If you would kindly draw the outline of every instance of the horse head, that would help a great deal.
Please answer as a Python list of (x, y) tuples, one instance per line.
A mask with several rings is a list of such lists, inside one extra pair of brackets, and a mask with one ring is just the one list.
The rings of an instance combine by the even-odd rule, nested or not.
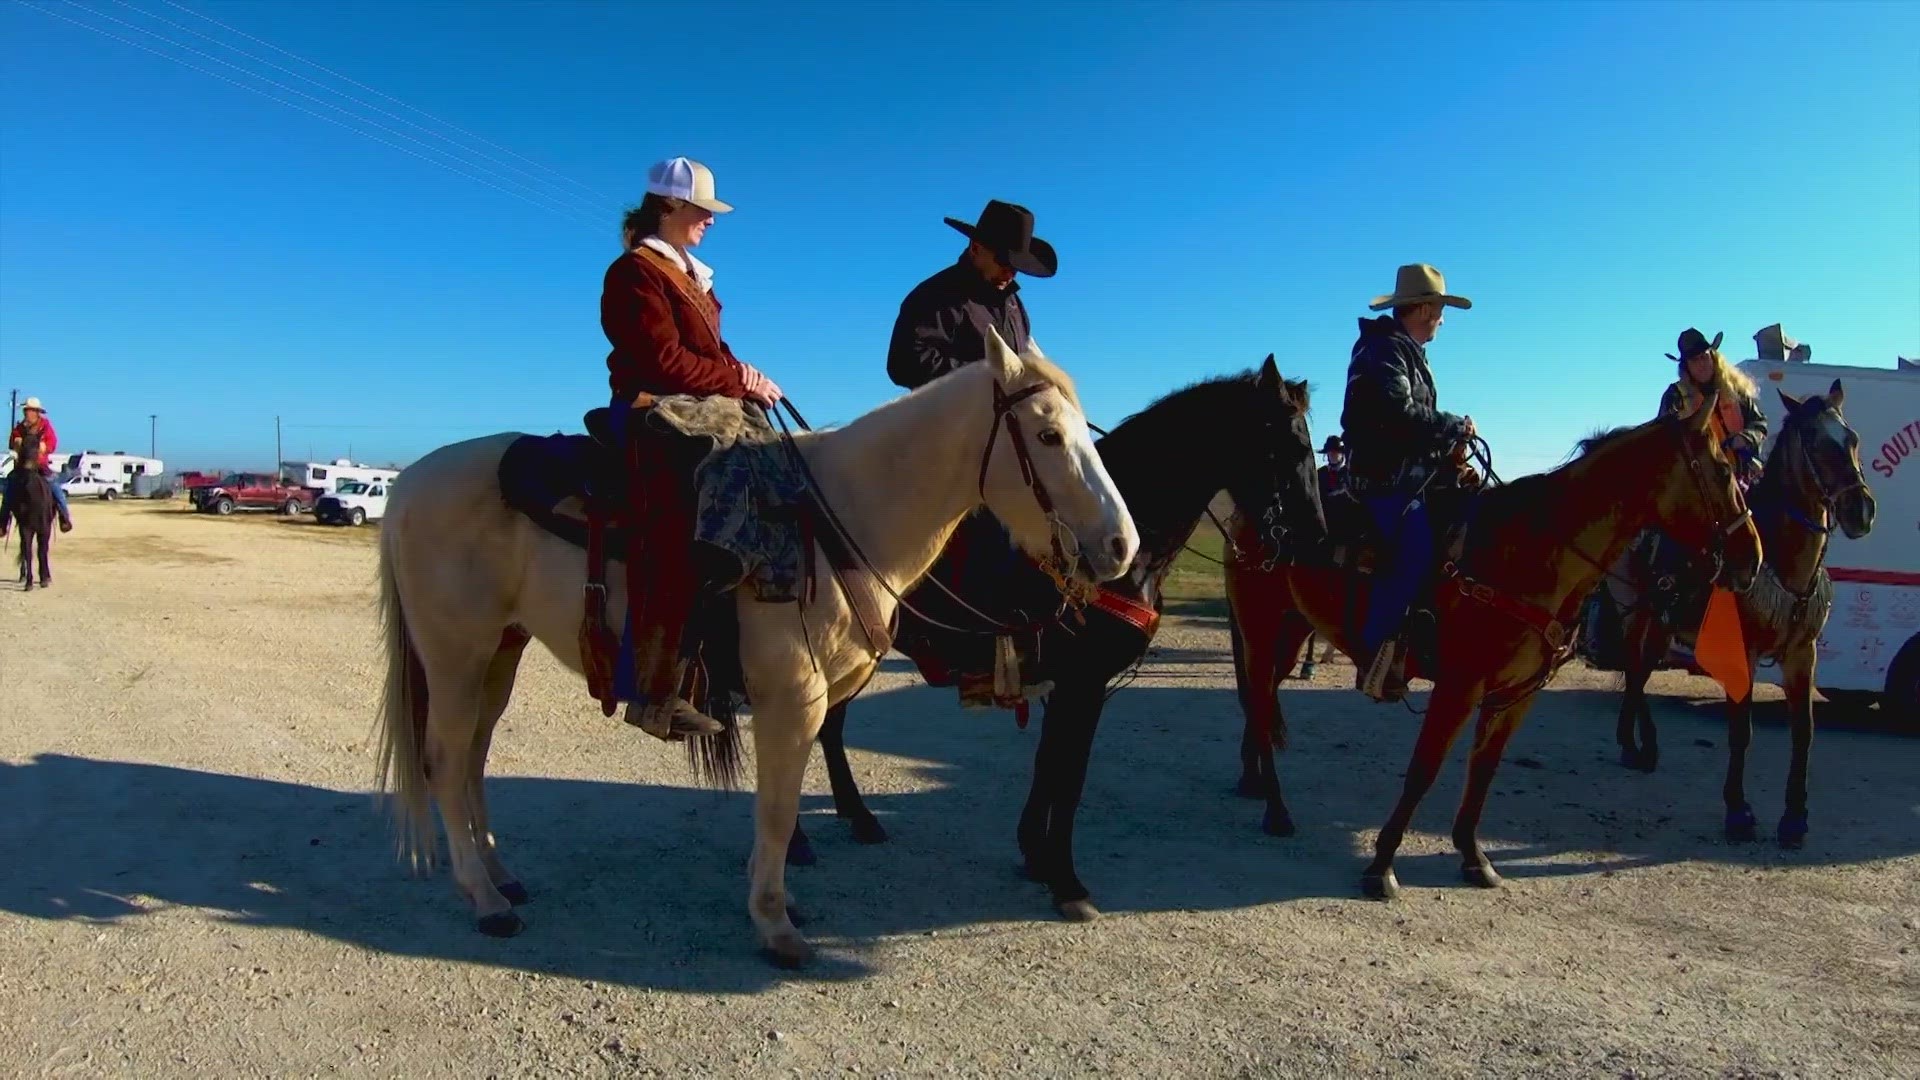
[(977, 366), (992, 379), (991, 420), (980, 475), (980, 497), (1024, 553), (1067, 574), (1096, 584), (1125, 574), (1139, 548), (1140, 537), (1125, 502), (1102, 462), (1070, 378), (1032, 344), (1018, 354), (995, 332), (989, 336), (987, 361)]
[(1328, 536), (1308, 416), (1310, 396), (1306, 381), (1288, 381), (1280, 373), (1270, 353), (1251, 382), (1251, 391), (1241, 399), (1245, 410), (1235, 417), (1214, 418), (1233, 430), (1226, 488), (1237, 509), (1248, 518), (1260, 522), (1262, 535), (1275, 550), (1286, 544), (1318, 544)]
[(1789, 499), (1796, 505), (1812, 511), (1827, 510), (1849, 538), (1858, 539), (1871, 531), (1877, 507), (1858, 458), (1859, 438), (1843, 416), (1844, 390), (1839, 379), (1834, 380), (1825, 396), (1796, 398), (1782, 390), (1778, 393), (1787, 413), (1767, 472), (1776, 474)]
[(1651, 485), (1660, 526), (1677, 541), (1708, 553), (1719, 562), (1728, 585), (1737, 592), (1745, 592), (1755, 580), (1763, 557), (1762, 544), (1736, 478), (1733, 461), (1714, 437), (1711, 424), (1719, 396), (1716, 390), (1700, 408), (1684, 416), (1668, 415), (1654, 422), (1678, 440), (1680, 452), (1666, 459), (1668, 467)]

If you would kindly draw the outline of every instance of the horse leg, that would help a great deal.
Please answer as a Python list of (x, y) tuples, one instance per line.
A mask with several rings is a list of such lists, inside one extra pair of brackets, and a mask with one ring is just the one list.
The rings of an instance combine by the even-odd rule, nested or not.
[(1455, 681), (1436, 681), (1407, 772), (1398, 803), (1377, 837), (1374, 858), (1363, 872), (1361, 883), (1363, 894), (1374, 899), (1392, 899), (1398, 895), (1399, 887), (1392, 869), (1392, 861), (1419, 802), (1432, 785), (1451, 745), (1476, 704), (1477, 691), (1462, 690)]
[[(1261, 786), (1260, 795), (1267, 801), (1261, 829), (1270, 836), (1288, 837), (1295, 835), (1296, 828), (1284, 800), (1277, 773), (1276, 748), (1284, 750), (1286, 743), (1286, 724), (1278, 698), (1278, 675), (1290, 670), (1301, 654), (1304, 644), (1310, 657), (1312, 627), (1303, 617), (1294, 616), (1282, 620), (1273, 646), (1272, 685), (1257, 693), (1257, 706), (1248, 706), (1249, 733), (1242, 741), (1254, 741), (1258, 782)], [(1256, 725), (1252, 722), (1255, 707), (1268, 714), (1265, 721)], [(1263, 737), (1251, 733), (1256, 726)], [(1268, 670), (1256, 666), (1255, 671)]]
[(1744, 760), (1752, 737), (1751, 709), (1752, 697), (1750, 684), (1749, 691), (1739, 702), (1727, 700), (1729, 758), (1723, 794), (1725, 804), (1724, 835), (1731, 842), (1753, 841), (1756, 837), (1756, 819), (1744, 792)]
[(472, 800), (472, 833), (489, 880), (510, 904), (525, 904), (530, 896), (522, 883), (505, 867), (498, 854), (495, 837), (491, 831), (484, 785), (484, 773), (492, 736), (498, 722), (508, 706), (527, 639), (510, 631), (492, 657), (482, 684), (479, 713), (469, 757), (469, 793)]
[[(1243, 736), (1240, 748), (1242, 771), (1235, 787), (1235, 794), (1245, 799), (1267, 798), (1270, 785), (1266, 773), (1272, 764), (1269, 752), (1271, 713), (1277, 701), (1278, 684), (1297, 659), (1298, 642), (1290, 652), (1278, 642), (1284, 628), (1291, 625), (1280, 605), (1256, 602), (1259, 598), (1234, 596), (1238, 590), (1230, 590), (1229, 627), (1237, 691), (1243, 711)], [(1252, 570), (1234, 570), (1232, 574), (1253, 574)]]
[(1468, 781), (1453, 825), (1452, 838), (1457, 850), (1463, 857), (1462, 876), (1467, 883), (1484, 888), (1498, 888), (1502, 881), (1477, 839), (1477, 831), (1491, 783), (1508, 743), (1534, 699), (1530, 696), (1496, 711), (1483, 706), (1480, 711), (1469, 766)]
[(888, 838), (887, 833), (866, 805), (850, 767), (844, 744), (844, 731), (849, 701), (828, 709), (820, 736), (820, 740), (831, 786), (837, 816), (850, 820), (853, 837), (860, 843), (873, 844), (885, 842)]
[[(1658, 759), (1657, 738), (1653, 726), (1650, 707), (1645, 690), (1651, 674), (1650, 668), (1634, 657), (1624, 675), (1625, 688), (1617, 723), (1617, 740), (1621, 748), (1620, 763), (1627, 768), (1649, 773), (1655, 771)], [(1637, 741), (1635, 734), (1636, 720), (1641, 736)]]
[(798, 695), (782, 687), (770, 692), (749, 685), (749, 694), (757, 704), (753, 732), (756, 770), (755, 841), (749, 864), (750, 884), (748, 910), (764, 952), (780, 967), (798, 967), (812, 956), (812, 948), (795, 927), (789, 911), (784, 876), (788, 846), (795, 828), (806, 766), (814, 741), (824, 721), (825, 686), (801, 687)]
[(40, 585), (42, 589), (47, 588), (51, 583), (50, 557), (51, 535), (51, 525), (38, 535), (37, 541), (38, 551), (38, 562), (40, 574)]
[[(1100, 916), (1073, 867), (1072, 836), (1075, 813), (1082, 794), (1093, 740), (1104, 705), (1104, 685), (1077, 681), (1061, 681), (1048, 699), (1042, 753), (1047, 750), (1045, 735), (1056, 735), (1051, 760), (1036, 765), (1036, 779), (1043, 768), (1050, 772), (1052, 782), (1047, 785), (1046, 825), (1038, 859), (1057, 912), (1070, 922), (1087, 922)], [(1029, 848), (1028, 862), (1031, 868), (1036, 860)]]
[(423, 659), (427, 670), (428, 704), (425, 763), (447, 838), (452, 875), (458, 889), (473, 905), (479, 930), (491, 936), (512, 936), (523, 928), (522, 920), (512, 911), (512, 905), (493, 884), (476, 842), (473, 790), (474, 771), (469, 762), (479, 738), (482, 685), (490, 660), (463, 657), (432, 663)]
[(1807, 790), (1808, 759), (1813, 732), (1813, 681), (1817, 656), (1814, 643), (1808, 642), (1782, 657), (1783, 680), (1790, 716), (1792, 753), (1787, 783), (1785, 812), (1778, 825), (1777, 841), (1783, 848), (1800, 848), (1808, 831)]

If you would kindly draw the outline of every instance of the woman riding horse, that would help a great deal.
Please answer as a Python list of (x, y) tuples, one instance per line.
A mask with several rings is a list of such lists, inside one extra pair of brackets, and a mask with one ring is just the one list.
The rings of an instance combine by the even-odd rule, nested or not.
[(694, 609), (695, 592), (688, 568), (696, 498), (689, 470), (669, 458), (667, 443), (629, 426), (631, 410), (666, 395), (724, 396), (770, 407), (782, 397), (780, 388), (758, 370), (736, 358), (720, 334), (720, 303), (714, 291), (712, 268), (691, 254), (716, 216), (733, 208), (715, 197), (713, 175), (703, 164), (679, 156), (651, 166), (644, 200), (625, 216), (622, 253), (604, 273), (600, 325), (613, 348), (607, 358), (614, 430), (627, 462), (625, 503), (635, 521), (647, 521), (648, 563), (660, 570), (646, 583), (648, 603), (634, 614), (633, 640), (650, 644), (636, 661), (637, 705), (628, 715), (644, 730), (664, 740), (720, 733), (725, 725), (699, 711), (679, 693), (690, 658), (683, 655), (684, 631)]

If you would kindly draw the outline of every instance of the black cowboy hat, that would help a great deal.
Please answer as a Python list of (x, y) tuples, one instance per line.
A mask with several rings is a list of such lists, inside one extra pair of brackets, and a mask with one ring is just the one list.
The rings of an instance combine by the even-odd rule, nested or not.
[(1020, 273), (1043, 278), (1053, 276), (1057, 268), (1056, 253), (1051, 245), (1033, 235), (1034, 215), (1026, 207), (997, 200), (989, 200), (975, 224), (971, 225), (951, 217), (944, 218), (945, 223), (989, 249), (1006, 265)]
[(1337, 435), (1328, 435), (1320, 451), (1323, 455), (1335, 450), (1345, 451), (1345, 446), (1341, 437)]
[(1700, 330), (1689, 328), (1680, 334), (1678, 341), (1680, 355), (1666, 354), (1668, 360), (1683, 361), (1705, 352), (1719, 349), (1724, 333), (1716, 333), (1710, 343)]

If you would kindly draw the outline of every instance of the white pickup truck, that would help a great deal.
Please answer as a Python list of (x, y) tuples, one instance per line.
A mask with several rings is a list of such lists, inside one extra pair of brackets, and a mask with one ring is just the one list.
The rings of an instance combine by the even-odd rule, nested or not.
[(337, 490), (319, 497), (314, 506), (315, 519), (320, 523), (359, 526), (369, 521), (377, 521), (384, 517), (391, 481), (348, 481), (340, 484)]
[[(1860, 440), (1859, 453), (1863, 473), (1877, 504), (1872, 531), (1856, 541), (1835, 530), (1825, 562), (1834, 584), (1833, 608), (1817, 645), (1816, 685), (1828, 698), (1879, 696), (1883, 712), (1905, 725), (1920, 727), (1920, 370), (1752, 360), (1738, 365), (1755, 383), (1772, 432), (1779, 432), (1785, 418), (1776, 388), (1798, 397), (1824, 395), (1836, 378), (1845, 389), (1844, 414)], [(1779, 683), (1778, 665), (1764, 665), (1755, 674), (1759, 681)]]

